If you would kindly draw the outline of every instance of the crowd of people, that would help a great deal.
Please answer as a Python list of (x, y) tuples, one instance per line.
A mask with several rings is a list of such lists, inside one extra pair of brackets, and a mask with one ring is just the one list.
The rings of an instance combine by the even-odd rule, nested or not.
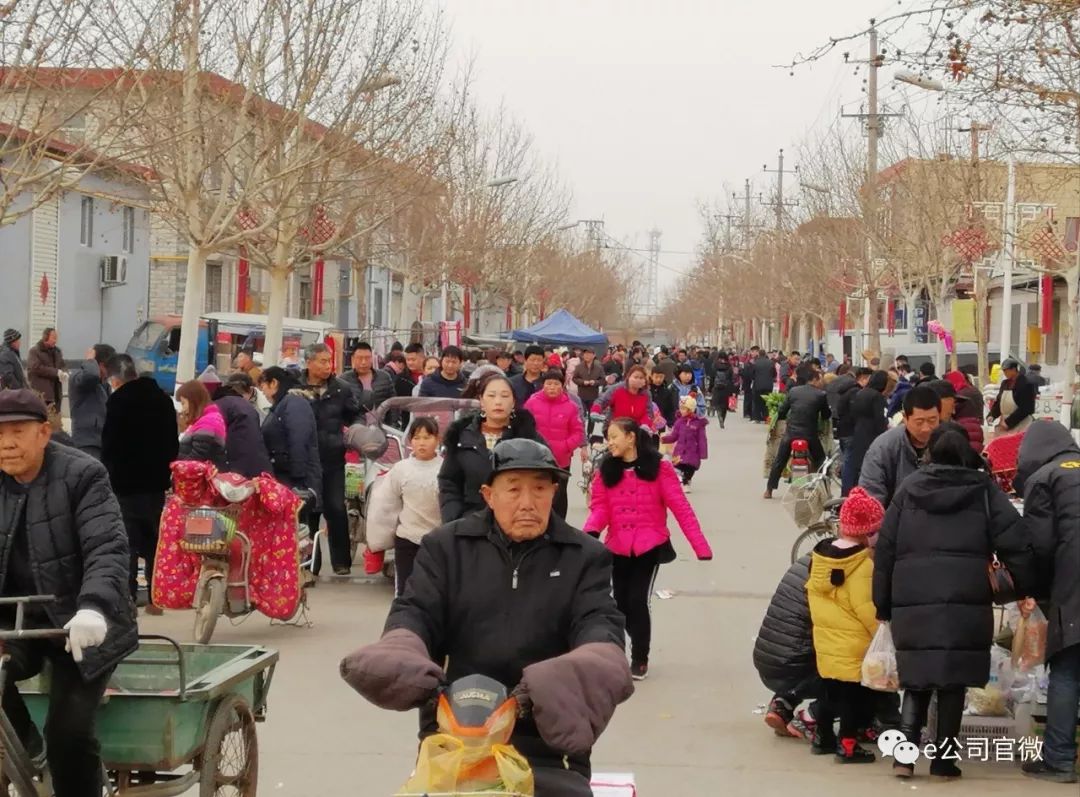
[[(673, 517), (699, 561), (714, 555), (687, 494), (709, 453), (709, 427), (725, 428), (741, 394), (748, 422), (784, 421), (785, 427), (764, 493), (771, 498), (796, 440), (806, 440), (813, 467), (827, 459), (823, 439), (840, 443), (844, 496), (837, 537), (822, 543), (784, 576), (758, 638), (755, 662), (773, 696), (765, 720), (780, 734), (809, 736), (812, 752), (835, 754), (844, 763), (874, 760), (860, 742), (870, 728), (892, 727), (917, 743), (931, 696), (937, 694), (939, 747), (958, 734), (965, 688), (987, 682), (992, 628), (988, 562), (1001, 561), (1021, 596), (1044, 601), (1049, 627), (1045, 656), (1050, 665), (1046, 756), (1025, 771), (1054, 781), (1070, 777), (1080, 675), (1080, 549), (1080, 452), (1064, 427), (1033, 419), (1037, 378), (1007, 359), (1000, 389), (988, 410), (966, 373), (911, 369), (901, 356), (889, 367), (752, 349), (739, 353), (692, 347), (525, 347), (519, 351), (443, 348), (433, 357), (420, 343), (398, 344), (380, 359), (366, 342), (354, 340), (340, 375), (327, 344), (284, 352), (274, 365), (241, 351), (226, 374), (181, 382), (173, 400), (127, 356), (99, 343), (75, 363), (62, 358), (55, 330), (46, 330), (22, 371), (18, 331), (6, 330), (0, 358), (0, 502), (16, 521), (0, 531), (7, 569), (0, 573), (0, 595), (56, 593), (58, 606), (32, 616), (35, 622), (70, 629), (72, 657), (27, 640), (23, 675), (45, 656), (59, 669), (51, 697), (69, 713), (32, 744), (84, 787), (101, 778), (91, 718), (113, 667), (133, 649), (140, 567), (150, 585), (172, 462), (194, 459), (251, 478), (265, 473), (307, 496), (307, 522), (326, 529), (332, 573), (344, 577), (353, 567), (345, 501), (348, 430), (363, 426), (391, 397), (476, 400), (445, 427), (419, 410), (384, 417), (406, 433), (409, 455), (377, 480), (368, 509), (367, 554), (395, 551), (395, 599), (383, 638), (346, 658), (342, 675), (365, 696), (384, 708), (420, 708), (445, 679), (480, 671), (500, 679), (534, 707), (512, 739), (537, 770), (538, 794), (587, 795), (590, 748), (617, 706), (650, 671), (652, 627), (650, 600), (659, 566), (675, 559), (667, 518)], [(1024, 435), (1014, 487), (1026, 498), (1022, 518), (980, 459), (985, 415), (996, 422), (996, 434)], [(862, 686), (862, 661), (882, 622), (891, 628), (904, 702)], [(567, 524), (569, 469), (590, 456), (590, 438), (607, 446), (590, 478), (588, 514), (579, 530)], [(20, 736), (36, 738), (14, 689), (4, 690), (4, 707), (17, 714)], [(587, 690), (590, 716), (569, 717), (549, 708), (582, 698)], [(66, 381), (72, 433), (66, 436), (59, 416)], [(956, 765), (934, 761), (931, 774), (958, 778)], [(58, 797), (81, 793), (59, 778)], [(491, 634), (502, 634), (514, 643), (490, 646)]]

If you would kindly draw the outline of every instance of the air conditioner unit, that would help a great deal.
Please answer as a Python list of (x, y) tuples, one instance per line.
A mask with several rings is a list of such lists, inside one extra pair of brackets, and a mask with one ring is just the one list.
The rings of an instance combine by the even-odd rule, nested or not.
[(120, 285), (126, 283), (127, 271), (127, 257), (116, 255), (101, 257), (99, 265), (100, 275), (100, 282), (102, 287), (110, 287)]

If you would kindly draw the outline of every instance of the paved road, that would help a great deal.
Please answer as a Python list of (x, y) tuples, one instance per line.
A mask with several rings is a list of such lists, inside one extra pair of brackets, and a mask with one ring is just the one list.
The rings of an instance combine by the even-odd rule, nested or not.
[[(966, 764), (962, 783), (931, 784), (924, 776), (906, 784), (891, 778), (887, 763), (841, 769), (828, 757), (810, 757), (806, 744), (774, 737), (754, 710), (769, 697), (750, 663), (753, 639), (774, 586), (784, 572), (794, 532), (779, 501), (764, 502), (761, 466), (763, 429), (733, 417), (724, 432), (710, 424), (710, 459), (696, 478), (692, 498), (717, 556), (711, 563), (696, 563), (686, 542), (676, 533), (677, 561), (663, 568), (656, 587), (677, 593), (669, 600), (654, 600), (654, 638), (650, 677), (618, 712), (593, 754), (597, 770), (636, 772), (641, 796), (828, 794), (832, 797), (866, 797), (870, 788), (889, 795), (917, 790), (954, 795), (1077, 795), (1077, 789), (1025, 780), (1011, 764)], [(415, 719), (379, 711), (356, 696), (337, 678), (338, 661), (352, 647), (378, 638), (390, 598), (388, 585), (357, 580), (353, 583), (322, 583), (310, 595), (312, 628), (273, 627), (259, 614), (234, 627), (220, 626), (214, 642), (263, 643), (281, 650), (281, 661), (272, 691), (268, 721), (260, 727), (261, 769), (259, 794), (295, 797), (379, 797), (393, 794), (411, 770), (415, 748)], [(144, 630), (171, 633), (188, 639), (191, 613), (172, 612), (143, 622)], [(572, 491), (570, 521), (585, 519), (581, 491)]]

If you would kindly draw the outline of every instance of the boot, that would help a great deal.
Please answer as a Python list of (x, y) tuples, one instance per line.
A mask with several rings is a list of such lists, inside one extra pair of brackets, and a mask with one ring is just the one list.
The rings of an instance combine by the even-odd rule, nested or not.
[(838, 740), (832, 727), (831, 723), (827, 724), (819, 720), (816, 726), (811, 741), (811, 755), (826, 755), (835, 754), (838, 748)]
[[(914, 743), (917, 747), (922, 748), (921, 741), (922, 729), (926, 722), (933, 693), (929, 691), (906, 690), (900, 715), (899, 729), (903, 734), (906, 741)], [(900, 778), (911, 778), (914, 773), (914, 764), (902, 764), (894, 760), (893, 767), (893, 774)]]
[(959, 734), (963, 716), (965, 693), (964, 689), (950, 689), (937, 691), (938, 708), (935, 744), (938, 752), (930, 765), (930, 777), (935, 780), (955, 780), (963, 775), (957, 763), (959, 759), (960, 748), (956, 738)]
[(876, 761), (876, 757), (873, 752), (861, 747), (855, 737), (840, 738), (836, 751), (836, 762), (846, 764), (857, 764), (872, 763)]

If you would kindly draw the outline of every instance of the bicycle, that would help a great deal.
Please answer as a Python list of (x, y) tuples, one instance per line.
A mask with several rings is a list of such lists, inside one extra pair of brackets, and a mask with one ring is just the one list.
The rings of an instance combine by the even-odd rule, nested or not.
[(838, 536), (839, 510), (845, 499), (838, 495), (840, 488), (840, 459), (838, 450), (833, 450), (818, 471), (794, 483), (785, 494), (782, 502), (799, 528), (803, 529), (796, 538), (791, 551), (790, 559), (791, 564), (810, 552), (820, 541)]

